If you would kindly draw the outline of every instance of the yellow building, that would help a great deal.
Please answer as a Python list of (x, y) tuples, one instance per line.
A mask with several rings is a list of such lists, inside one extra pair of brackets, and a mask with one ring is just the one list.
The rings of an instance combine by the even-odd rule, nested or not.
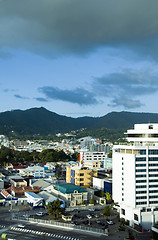
[(101, 162), (93, 160), (89, 161), (85, 161), (84, 163), (84, 167), (86, 167), (90, 169), (99, 168), (101, 168)]
[(76, 165), (71, 167), (71, 166), (66, 168), (66, 181), (67, 183), (71, 183), (79, 186), (90, 187), (93, 183), (93, 177), (97, 177), (98, 176), (97, 169), (90, 169), (87, 167), (83, 167)]

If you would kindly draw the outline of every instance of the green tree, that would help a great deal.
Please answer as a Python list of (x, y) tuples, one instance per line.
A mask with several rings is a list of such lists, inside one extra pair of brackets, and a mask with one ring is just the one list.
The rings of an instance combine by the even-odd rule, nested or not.
[(63, 207), (62, 209), (61, 205), (63, 202), (58, 199), (54, 200), (54, 201), (49, 203), (47, 206), (48, 214), (55, 216), (55, 218), (58, 218), (59, 214), (63, 211)]
[(112, 195), (108, 192), (105, 193), (106, 199), (108, 201), (112, 200)]
[(111, 152), (109, 153), (108, 154), (108, 158), (112, 158), (112, 152)]
[(96, 192), (95, 191), (95, 195), (99, 197), (104, 197), (105, 195), (105, 193), (103, 191), (99, 190)]
[(111, 211), (112, 209), (111, 205), (106, 205), (103, 210), (102, 213), (103, 216), (108, 217), (111, 215)]

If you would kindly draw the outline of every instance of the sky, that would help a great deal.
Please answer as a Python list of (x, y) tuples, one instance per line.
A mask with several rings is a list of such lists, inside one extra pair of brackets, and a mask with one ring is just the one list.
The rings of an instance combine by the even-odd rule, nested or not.
[(149, 112), (158, 113), (158, 0), (152, 0), (59, 0), (0, 0), (0, 112), (9, 111), (17, 109), (25, 110), (30, 108), (39, 107), (43, 107), (58, 114), (73, 117), (81, 117), (85, 116), (98, 117), (103, 116), (112, 111)]

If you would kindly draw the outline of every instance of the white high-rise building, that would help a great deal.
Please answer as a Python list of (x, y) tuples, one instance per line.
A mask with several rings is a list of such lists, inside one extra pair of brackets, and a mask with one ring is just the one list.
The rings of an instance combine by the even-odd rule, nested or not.
[(158, 124), (135, 124), (133, 130), (128, 130), (126, 134), (128, 143), (123, 145), (114, 145), (113, 150), (113, 196), (114, 202), (118, 203), (119, 207), (120, 214), (120, 218), (124, 218), (132, 227), (140, 225), (145, 229), (150, 229), (158, 220)]

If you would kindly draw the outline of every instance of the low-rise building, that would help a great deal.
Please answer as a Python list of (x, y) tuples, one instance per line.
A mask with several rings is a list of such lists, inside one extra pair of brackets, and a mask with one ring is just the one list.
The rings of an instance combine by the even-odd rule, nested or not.
[(36, 166), (29, 166), (28, 168), (24, 169), (19, 169), (19, 174), (22, 176), (34, 176), (36, 178), (41, 178), (45, 177), (45, 174), (44, 167)]
[(52, 187), (52, 193), (60, 198), (65, 200), (67, 207), (74, 207), (74, 206), (83, 204), (87, 202), (88, 200), (88, 193), (86, 189), (82, 187), (74, 185), (75, 184), (68, 183), (64, 183), (66, 184), (59, 184)]
[(16, 187), (27, 186), (27, 182), (23, 179), (11, 179), (10, 182), (12, 186)]
[(44, 204), (43, 199), (42, 197), (41, 197), (37, 194), (33, 192), (25, 192), (25, 196), (27, 197), (27, 203), (32, 207), (43, 206), (43, 202)]
[(66, 168), (66, 181), (67, 183), (71, 183), (80, 186), (88, 187), (92, 186), (93, 182), (93, 178), (94, 176), (97, 177), (97, 169), (92, 169), (85, 167), (80, 166), (82, 165), (76, 165), (71, 167), (71, 166)]
[(43, 198), (45, 205), (47, 205), (52, 202), (58, 199), (63, 203), (61, 204), (60, 207), (65, 208), (65, 201), (62, 199), (56, 197), (58, 196), (51, 194), (53, 193), (49, 193), (45, 191), (40, 191), (42, 192), (38, 193), (38, 197), (39, 195), (42, 199)]
[(94, 177), (93, 180), (93, 188), (96, 189), (101, 190), (101, 191), (106, 193), (107, 192), (112, 195), (112, 179), (106, 178), (100, 178)]

